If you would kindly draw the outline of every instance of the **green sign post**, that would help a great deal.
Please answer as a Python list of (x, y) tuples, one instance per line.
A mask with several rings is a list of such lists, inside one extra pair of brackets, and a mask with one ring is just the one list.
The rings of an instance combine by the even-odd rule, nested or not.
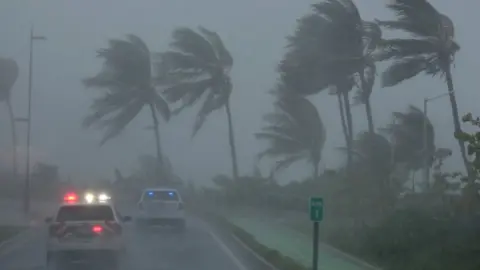
[(313, 265), (312, 270), (318, 270), (318, 263), (319, 235), (319, 222), (323, 220), (323, 206), (324, 208), (323, 198), (319, 197), (311, 197), (309, 201), (309, 208), (310, 220), (314, 223), (313, 232)]
[(314, 222), (319, 222), (323, 220), (323, 198), (319, 197), (311, 197), (310, 200), (309, 206), (310, 220)]

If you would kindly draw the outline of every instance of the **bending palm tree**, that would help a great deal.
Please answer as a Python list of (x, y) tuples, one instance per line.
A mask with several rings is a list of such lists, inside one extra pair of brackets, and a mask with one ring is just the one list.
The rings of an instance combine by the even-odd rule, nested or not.
[(352, 158), (351, 153), (353, 138), (353, 123), (350, 105), (349, 91), (354, 87), (354, 79), (360, 78), (360, 101), (366, 104), (366, 109), (370, 132), (374, 132), (373, 120), (369, 98), (372, 90), (375, 73), (375, 67), (370, 56), (381, 36), (381, 31), (375, 24), (363, 21), (354, 3), (350, 0), (327, 0), (323, 2), (313, 5), (314, 12), (300, 19), (295, 34), (289, 38), (288, 52), (279, 67), (283, 82), (297, 93), (303, 95), (315, 94), (329, 86), (334, 86), (332, 92), (338, 96), (347, 148), (349, 147), (347, 167), (350, 167)]
[(234, 179), (238, 180), (238, 168), (231, 111), (229, 99), (232, 91), (232, 86), (229, 73), (233, 65), (233, 58), (225, 47), (219, 35), (202, 27), (199, 27), (199, 33), (189, 28), (180, 28), (175, 30), (172, 35), (173, 39), (171, 45), (174, 50), (165, 52), (161, 54), (161, 64), (167, 77), (171, 83), (168, 83), (163, 91), (168, 102), (176, 102), (180, 101), (184, 104), (176, 111), (179, 112), (185, 108), (193, 105), (204, 96), (206, 96), (202, 106), (199, 111), (193, 129), (193, 136), (199, 131), (209, 114), (224, 107), (226, 112), (227, 116), (233, 175)]
[[(86, 117), (83, 123), (85, 127), (96, 126), (100, 128), (107, 129), (100, 145), (120, 134), (124, 129), (139, 113), (146, 106), (150, 109), (154, 127), (154, 131), (156, 142), (156, 149), (158, 162), (162, 165), (162, 156), (160, 144), (159, 123), (157, 116), (157, 112), (161, 114), (167, 121), (170, 116), (170, 111), (167, 103), (157, 92), (155, 86), (155, 81), (152, 76), (151, 54), (148, 48), (144, 42), (138, 37), (134, 35), (128, 35), (126, 40), (110, 40), (110, 44), (109, 48), (99, 50), (97, 56), (104, 59), (104, 68), (100, 73), (93, 77), (83, 80), (85, 86), (98, 88), (104, 90), (101, 97), (95, 99), (90, 108), (93, 112)], [(160, 172), (156, 175), (160, 178)]]
[(16, 134), (15, 119), (13, 110), (11, 102), (11, 90), (18, 77), (19, 70), (17, 64), (15, 60), (11, 59), (0, 58), (0, 102), (5, 102), (8, 108), (9, 117), (11, 126), (12, 142), (12, 176), (15, 182), (17, 179), (17, 139)]
[(304, 159), (311, 163), (313, 167), (313, 180), (318, 178), (319, 163), (321, 159), (321, 154), (326, 138), (326, 131), (317, 110), (313, 104), (305, 98), (294, 95), (282, 95), (275, 104), (276, 112), (264, 116), (264, 120), (269, 124), (261, 129), (263, 130), (255, 135), (257, 138), (266, 140), (271, 144), (268, 148), (259, 154), (259, 158), (268, 157), (279, 159), (276, 163), (273, 171), (277, 171), (281, 169), (286, 168), (295, 162)]
[[(382, 51), (376, 56), (378, 60), (384, 60), (395, 59), (394, 63), (383, 73), (382, 81), (384, 87), (394, 86), (423, 72), (430, 75), (435, 75), (439, 74), (444, 75), (447, 83), (452, 111), (455, 133), (461, 132), (460, 121), (451, 72), (451, 65), (453, 61), (455, 53), (459, 51), (460, 47), (454, 40), (454, 31), (453, 22), (446, 16), (437, 11), (427, 0), (397, 0), (392, 4), (387, 6), (397, 13), (397, 21), (379, 21), (379, 25), (396, 30), (401, 30), (411, 34), (411, 38), (384, 40), (382, 43)], [(469, 175), (471, 171), (469, 162), (466, 155), (465, 145), (459, 140), (458, 142), (464, 164)]]

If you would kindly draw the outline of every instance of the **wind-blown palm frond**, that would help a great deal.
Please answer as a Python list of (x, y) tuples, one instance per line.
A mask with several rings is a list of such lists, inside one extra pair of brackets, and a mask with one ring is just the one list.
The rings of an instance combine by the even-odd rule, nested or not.
[(387, 28), (404, 31), (411, 34), (412, 38), (394, 39), (384, 40), (378, 45), (381, 47), (376, 54), (375, 58), (380, 61), (394, 59), (392, 66), (385, 71), (382, 77), (382, 84), (387, 87), (395, 85), (407, 79), (414, 77), (422, 72), (433, 75), (446, 73), (446, 67), (450, 65), (456, 52), (461, 48), (454, 40), (454, 31), (453, 22), (446, 16), (437, 11), (427, 0), (395, 0), (393, 4), (387, 6), (397, 14), (397, 21), (377, 21), (379, 25)]
[(274, 170), (284, 169), (298, 160), (305, 159), (317, 167), (321, 158), (321, 154), (326, 138), (325, 128), (317, 111), (314, 105), (305, 98), (297, 96), (282, 96), (275, 104), (276, 112), (264, 115), (264, 121), (269, 124), (261, 129), (263, 130), (255, 135), (257, 139), (266, 140), (270, 146), (259, 154), (259, 158), (268, 157), (273, 158), (278, 160), (275, 165)]
[[(351, 0), (328, 0), (313, 5), (313, 13), (300, 18), (295, 34), (288, 38), (288, 51), (278, 67), (282, 80), (289, 88), (299, 94), (306, 95), (317, 93), (330, 85), (338, 82), (360, 70), (363, 60), (364, 41), (367, 30), (374, 27), (369, 27), (361, 19), (357, 8)], [(371, 40), (375, 36), (372, 29)]]
[(97, 57), (104, 59), (104, 68), (96, 76), (82, 80), (86, 87), (98, 88), (103, 90), (102, 95), (94, 100), (90, 108), (92, 113), (86, 117), (83, 123), (84, 127), (94, 126), (106, 130), (101, 145), (120, 134), (124, 129), (139, 113), (146, 106), (151, 106), (151, 109), (161, 114), (167, 121), (170, 116), (170, 111), (166, 102), (156, 91), (153, 83), (149, 49), (143, 41), (138, 37), (134, 35), (128, 35), (126, 40), (110, 40), (108, 48), (98, 50)]
[[(393, 116), (395, 120), (393, 124), (388, 125), (383, 131), (392, 136), (393, 144), (395, 148), (395, 162), (404, 162), (408, 164), (410, 169), (417, 170), (422, 167), (423, 162), (426, 150), (432, 162), (435, 151), (434, 137), (435, 137), (433, 126), (428, 118), (423, 113), (421, 110), (413, 106), (409, 106), (407, 112), (394, 112)], [(424, 146), (424, 121), (427, 121), (427, 147)]]
[(160, 64), (166, 67), (167, 76), (171, 78), (176, 78), (172, 82), (164, 86), (163, 92), (166, 98), (170, 102), (181, 102), (181, 107), (176, 110), (176, 114), (188, 107), (195, 105), (201, 98), (205, 98), (194, 125), (193, 134), (194, 136), (202, 126), (209, 114), (214, 111), (223, 107), (228, 101), (232, 88), (229, 73), (233, 65), (233, 58), (227, 50), (218, 34), (199, 26), (199, 31), (197, 32), (189, 28), (179, 28), (174, 31), (172, 35), (173, 39), (171, 46), (173, 50), (160, 54)]

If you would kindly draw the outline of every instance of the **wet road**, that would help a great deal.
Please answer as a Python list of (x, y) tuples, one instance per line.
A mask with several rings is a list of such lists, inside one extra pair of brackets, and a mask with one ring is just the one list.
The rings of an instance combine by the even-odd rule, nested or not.
[[(204, 222), (197, 218), (189, 217), (187, 222), (188, 229), (183, 235), (167, 229), (156, 229), (146, 232), (137, 231), (132, 223), (125, 226), (124, 232), (128, 242), (128, 249), (129, 253), (128, 262), (124, 269), (130, 270), (255, 270), (266, 269), (264, 265), (253, 259), (252, 255), (229, 239), (228, 235), (214, 230)], [(46, 228), (38, 228), (27, 236), (21, 238), (10, 248), (0, 253), (0, 270), (45, 270), (45, 246)]]

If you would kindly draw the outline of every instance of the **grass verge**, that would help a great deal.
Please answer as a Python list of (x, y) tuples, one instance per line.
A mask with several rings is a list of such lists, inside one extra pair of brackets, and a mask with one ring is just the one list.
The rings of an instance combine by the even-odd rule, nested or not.
[(196, 213), (201, 215), (205, 219), (209, 222), (220, 227), (229, 231), (251, 249), (258, 255), (264, 259), (269, 263), (279, 270), (308, 270), (308, 269), (291, 258), (282, 254), (278, 251), (274, 249), (268, 247), (258, 242), (255, 237), (241, 228), (235, 225), (230, 222), (224, 217), (211, 212), (204, 212), (200, 213)]

